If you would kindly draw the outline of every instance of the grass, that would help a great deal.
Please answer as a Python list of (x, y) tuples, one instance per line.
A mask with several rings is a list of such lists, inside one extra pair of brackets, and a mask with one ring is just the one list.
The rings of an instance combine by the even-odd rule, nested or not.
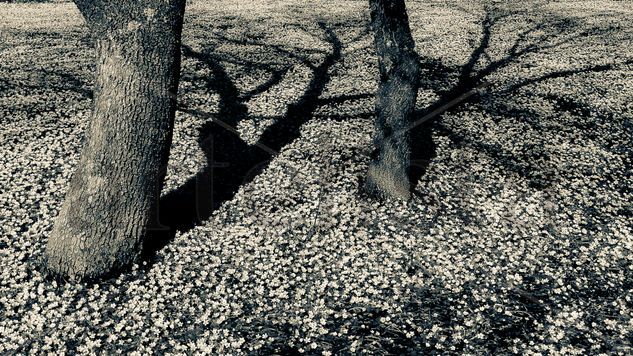
[(216, 2), (190, 1), (185, 22), (180, 105), (161, 210), (161, 220), (179, 229), (153, 235), (144, 260), (127, 273), (93, 285), (69, 285), (47, 280), (33, 267), (41, 254), (77, 160), (90, 111), (93, 59), (88, 32), (72, 4), (0, 4), (0, 253), (0, 353), (128, 353), (275, 353), (582, 354), (630, 354), (633, 325), (631, 199), (633, 30), (628, 22), (633, 8), (628, 2), (603, 0), (506, 3), (409, 1), (409, 15), (423, 69), (418, 108), (420, 118), (478, 86), (477, 94), (413, 130), (415, 197), (410, 203), (369, 201), (358, 193), (370, 152), (377, 71), (364, 1), (312, 1)]

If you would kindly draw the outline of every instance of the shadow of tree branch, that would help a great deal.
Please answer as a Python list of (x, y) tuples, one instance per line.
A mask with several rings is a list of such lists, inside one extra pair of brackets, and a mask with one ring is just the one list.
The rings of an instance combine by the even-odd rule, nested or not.
[[(484, 82), (486, 77), (516, 62), (528, 54), (538, 53), (545, 50), (558, 48), (579, 39), (601, 34), (600, 29), (594, 28), (589, 29), (583, 28), (574, 20), (555, 18), (548, 18), (521, 32), (502, 58), (493, 61), (486, 52), (491, 48), (495, 27), (501, 25), (500, 21), (515, 13), (509, 12), (499, 13), (500, 9), (488, 5), (482, 24), (480, 42), (474, 49), (465, 65), (456, 68), (445, 66), (441, 61), (426, 57), (419, 57), (422, 68), (420, 90), (433, 90), (439, 94), (439, 99), (424, 109), (418, 110), (416, 122), (424, 125), (415, 128), (422, 136), (418, 141), (431, 140), (428, 130), (432, 127), (459, 143), (468, 145), (489, 156), (508, 170), (516, 173), (529, 180), (531, 185), (541, 188), (551, 183), (550, 172), (542, 172), (536, 167), (509, 152), (505, 152), (500, 146), (479, 141), (472, 137), (459, 133), (440, 123), (434, 122), (441, 114), (459, 110), (465, 103), (477, 103), (482, 95), (464, 95), (474, 90)], [(561, 70), (522, 80), (498, 91), (497, 94), (509, 94), (525, 87), (552, 79), (569, 77), (578, 74), (603, 72), (633, 63), (633, 59), (620, 63), (598, 64), (585, 67)], [(488, 63), (477, 71), (476, 68), (483, 58), (487, 58)], [(427, 156), (432, 156), (430, 145), (418, 151), (424, 153), (427, 149)], [(421, 175), (413, 173), (412, 182), (416, 182)], [(531, 120), (534, 127), (538, 129), (537, 120)], [(453, 101), (460, 101), (456, 105), (446, 106)], [(458, 78), (456, 83), (449, 84), (454, 77)], [(492, 111), (483, 104), (485, 110)], [(531, 152), (538, 156), (541, 152)], [(498, 100), (495, 104), (503, 106)], [(513, 111), (507, 107), (508, 112)]]
[[(301, 126), (311, 118), (314, 111), (322, 102), (319, 98), (330, 78), (329, 72), (331, 68), (342, 56), (342, 44), (335, 32), (324, 23), (320, 22), (319, 26), (325, 34), (325, 38), (331, 47), (331, 51), (318, 66), (309, 65), (313, 73), (306, 90), (297, 102), (289, 105), (285, 115), (275, 118), (274, 123), (265, 129), (257, 145), (250, 145), (244, 142), (234, 128), (238, 122), (248, 117), (248, 111), (244, 103), (258, 93), (264, 92), (281, 81), (288, 67), (274, 71), (266, 82), (245, 94), (241, 94), (221, 64), (222, 58), (213, 54), (195, 51), (188, 46), (183, 46), (183, 54), (204, 63), (211, 71), (212, 75), (207, 81), (206, 87), (209, 92), (217, 92), (220, 96), (219, 111), (216, 118), (208, 120), (201, 129), (198, 142), (207, 159), (207, 165), (202, 171), (175, 190), (168, 193), (161, 198), (157, 228), (151, 230), (144, 246), (144, 258), (150, 258), (173, 238), (177, 231), (187, 231), (208, 218), (211, 214), (222, 202), (231, 199), (240, 186), (250, 181), (267, 166), (272, 158), (271, 153), (280, 151), (283, 147), (299, 137)], [(207, 118), (216, 117), (197, 110), (185, 109), (190, 114)], [(288, 54), (289, 58), (299, 58), (294, 54)], [(275, 48), (278, 53), (286, 53)], [(268, 147), (264, 151), (261, 146)]]

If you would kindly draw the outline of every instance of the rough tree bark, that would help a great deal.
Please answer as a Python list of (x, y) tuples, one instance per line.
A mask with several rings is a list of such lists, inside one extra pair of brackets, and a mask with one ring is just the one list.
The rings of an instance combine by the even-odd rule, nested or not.
[(419, 60), (414, 48), (414, 41), (411, 34), (404, 0), (369, 0), (375, 48), (378, 57), (380, 77), (376, 103), (376, 114), (374, 144), (375, 150), (371, 160), (365, 187), (368, 192), (383, 197), (407, 199), (410, 197), (410, 184), (408, 174), (410, 155), (410, 147), (408, 130), (415, 107), (419, 78)]
[(140, 254), (144, 236), (150, 224), (155, 223), (156, 209), (165, 172), (171, 141), (180, 66), (180, 40), (185, 4), (185, 0), (75, 0), (76, 4), (84, 17), (96, 42), (96, 78), (93, 112), (84, 147), (66, 197), (48, 242), (44, 257), (45, 267), (51, 275), (74, 281), (96, 279), (125, 268), (135, 261)]

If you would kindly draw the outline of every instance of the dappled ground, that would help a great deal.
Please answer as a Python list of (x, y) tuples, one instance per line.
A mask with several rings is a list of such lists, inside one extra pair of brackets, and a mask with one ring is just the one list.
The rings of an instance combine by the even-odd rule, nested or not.
[[(48, 281), (35, 269), (76, 162), (90, 108), (92, 59), (88, 34), (72, 5), (0, 5), (0, 328), (0, 353), (62, 351), (218, 352), (411, 353), (631, 353), (633, 322), (631, 200), (631, 160), (633, 105), (632, 5), (624, 1), (567, 1), (488, 6), (410, 1), (410, 17), (424, 72), (419, 98), (414, 157), (415, 198), (409, 204), (370, 202), (358, 192), (368, 162), (376, 71), (364, 1), (326, 2), (233, 2), (211, 6), (192, 0), (185, 23), (182, 78), (178, 116), (159, 221), (177, 230), (154, 230), (142, 264), (117, 278), (84, 287)], [(438, 118), (433, 113), (449, 106), (449, 110)]]

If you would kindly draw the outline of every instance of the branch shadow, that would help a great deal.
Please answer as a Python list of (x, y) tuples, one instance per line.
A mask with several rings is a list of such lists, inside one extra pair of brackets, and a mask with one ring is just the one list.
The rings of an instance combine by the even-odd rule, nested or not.
[(57, 92), (71, 92), (76, 94), (83, 99), (93, 99), (93, 92), (88, 81), (82, 78), (69, 70), (55, 70), (42, 68), (40, 69), (24, 69), (25, 72), (33, 72), (32, 76), (27, 82), (15, 82), (12, 80), (4, 78), (0, 78), (0, 88), (3, 92), (16, 91), (18, 90), (29, 93), (46, 91)]
[[(257, 144), (251, 145), (244, 142), (234, 128), (240, 121), (250, 118), (245, 103), (255, 95), (265, 92), (282, 81), (291, 66), (249, 61), (234, 55), (220, 55), (212, 53), (209, 46), (200, 52), (183, 45), (183, 55), (204, 64), (212, 73), (211, 78), (206, 78), (206, 91), (220, 94), (219, 111), (217, 115), (190, 108), (180, 108), (185, 112), (208, 120), (201, 129), (198, 142), (207, 157), (207, 167), (177, 189), (160, 198), (158, 222), (145, 243), (143, 257), (150, 257), (172, 240), (177, 231), (185, 232), (206, 220), (224, 202), (232, 198), (240, 186), (251, 181), (262, 171), (283, 147), (299, 137), (302, 125), (315, 115), (316, 109), (321, 105), (368, 97), (372, 94), (353, 94), (327, 99), (319, 98), (330, 79), (329, 71), (342, 57), (342, 44), (332, 27), (318, 23), (331, 49), (328, 53), (311, 50), (304, 55), (296, 48), (289, 49), (276, 45), (270, 47), (277, 55), (305, 66), (312, 71), (312, 77), (300, 99), (288, 106), (285, 114), (271, 119), (275, 122), (264, 130)], [(483, 142), (450, 128), (437, 120), (441, 114), (458, 110), (466, 103), (478, 103), (487, 111), (498, 110), (480, 100), (489, 94), (482, 94), (479, 88), (488, 76), (516, 62), (529, 54), (560, 47), (580, 38), (588, 37), (588, 32), (569, 19), (548, 18), (521, 32), (502, 58), (493, 60), (489, 54), (496, 28), (504, 19), (516, 14), (488, 6), (482, 21), (481, 36), (464, 66), (447, 66), (440, 60), (428, 57), (419, 57), (421, 68), (420, 90), (433, 90), (440, 98), (425, 108), (416, 111), (414, 119), (415, 125), (410, 131), (411, 149), (410, 177), (413, 187), (425, 173), (431, 160), (437, 155), (432, 136), (433, 131), (449, 137), (458, 145), (468, 145), (489, 156), (505, 169), (527, 179), (531, 186), (540, 189), (547, 187), (552, 181), (550, 174), (532, 163), (547, 161), (548, 157), (535, 157), (543, 154), (536, 147), (528, 148), (524, 157), (506, 151), (498, 144)], [(270, 73), (268, 80), (245, 93), (241, 93), (223, 67), (224, 62), (244, 66), (254, 66)], [(509, 93), (548, 79), (566, 77), (582, 73), (606, 71), (615, 68), (614, 64), (562, 70), (523, 80), (504, 90)], [(269, 46), (257, 38), (235, 39), (221, 34), (216, 36), (219, 41), (240, 45)], [(322, 53), (326, 56), (319, 64), (313, 64), (308, 55)], [(518, 114), (515, 109), (507, 108), (510, 114)], [(451, 107), (445, 107), (447, 102), (456, 102)], [(538, 125), (538, 120), (532, 120), (533, 125)], [(472, 92), (463, 101), (464, 94)], [(369, 114), (360, 118), (371, 118)]]
[(308, 66), (312, 71), (312, 76), (305, 91), (297, 102), (289, 105), (285, 114), (274, 118), (274, 123), (265, 129), (257, 144), (251, 145), (244, 142), (234, 128), (236, 124), (248, 117), (248, 111), (245, 102), (254, 95), (264, 92), (280, 82), (289, 67), (274, 70), (269, 80), (245, 94), (241, 94), (222, 65), (222, 57), (212, 54), (207, 50), (198, 52), (183, 44), (183, 55), (203, 63), (210, 69), (212, 76), (207, 79), (207, 90), (217, 92), (220, 97), (218, 116), (194, 109), (180, 108), (185, 112), (207, 120), (200, 130), (198, 144), (205, 154), (207, 162), (204, 169), (181, 186), (161, 197), (159, 204), (158, 223), (150, 229), (142, 253), (143, 259), (150, 259), (174, 238), (177, 231), (186, 232), (209, 218), (214, 210), (224, 202), (231, 199), (241, 186), (253, 180), (270, 162), (283, 147), (299, 137), (302, 125), (311, 118), (313, 113), (322, 102), (319, 98), (330, 78), (329, 69), (342, 58), (342, 44), (335, 32), (323, 22), (318, 23), (332, 49), (318, 66)]
[[(420, 90), (431, 90), (438, 94), (439, 99), (425, 108), (417, 110), (415, 122), (420, 124), (413, 129), (418, 131), (413, 142), (423, 146), (415, 151), (417, 155), (423, 157), (420, 165), (411, 171), (411, 181), (415, 185), (425, 171), (428, 164), (424, 157), (434, 157), (433, 145), (423, 145), (431, 140), (431, 129), (436, 130), (439, 134), (450, 137), (453, 142), (459, 145), (468, 145), (492, 158), (506, 170), (513, 172), (526, 179), (531, 187), (541, 189), (548, 187), (553, 181), (552, 172), (529, 162), (546, 162), (550, 159), (536, 147), (528, 147), (524, 155), (518, 156), (514, 153), (505, 151), (500, 145), (480, 141), (473, 137), (460, 133), (438, 121), (441, 114), (458, 111), (465, 104), (479, 104), (483, 110), (495, 116), (499, 116), (500, 111), (514, 119), (520, 119), (537, 129), (542, 129), (534, 113), (521, 112), (499, 100), (492, 99), (495, 105), (490, 105), (480, 100), (484, 98), (490, 98), (490, 94), (483, 92), (480, 87), (489, 85), (485, 80), (488, 76), (513, 64), (527, 55), (561, 47), (580, 39), (584, 40), (602, 33), (598, 28), (586, 29), (573, 20), (562, 18), (546, 18), (518, 34), (514, 42), (502, 58), (493, 60), (488, 53), (492, 47), (491, 41), (496, 27), (502, 24), (502, 19), (521, 14), (487, 5), (481, 27), (481, 36), (464, 66), (446, 66), (438, 59), (420, 56), (421, 72)], [(552, 79), (570, 77), (578, 74), (603, 72), (614, 69), (618, 66), (632, 64), (633, 59), (621, 63), (592, 65), (581, 68), (565, 69), (540, 75), (517, 82), (498, 92), (501, 95), (508, 95), (520, 89)], [(567, 98), (564, 101), (568, 107), (573, 98)]]

